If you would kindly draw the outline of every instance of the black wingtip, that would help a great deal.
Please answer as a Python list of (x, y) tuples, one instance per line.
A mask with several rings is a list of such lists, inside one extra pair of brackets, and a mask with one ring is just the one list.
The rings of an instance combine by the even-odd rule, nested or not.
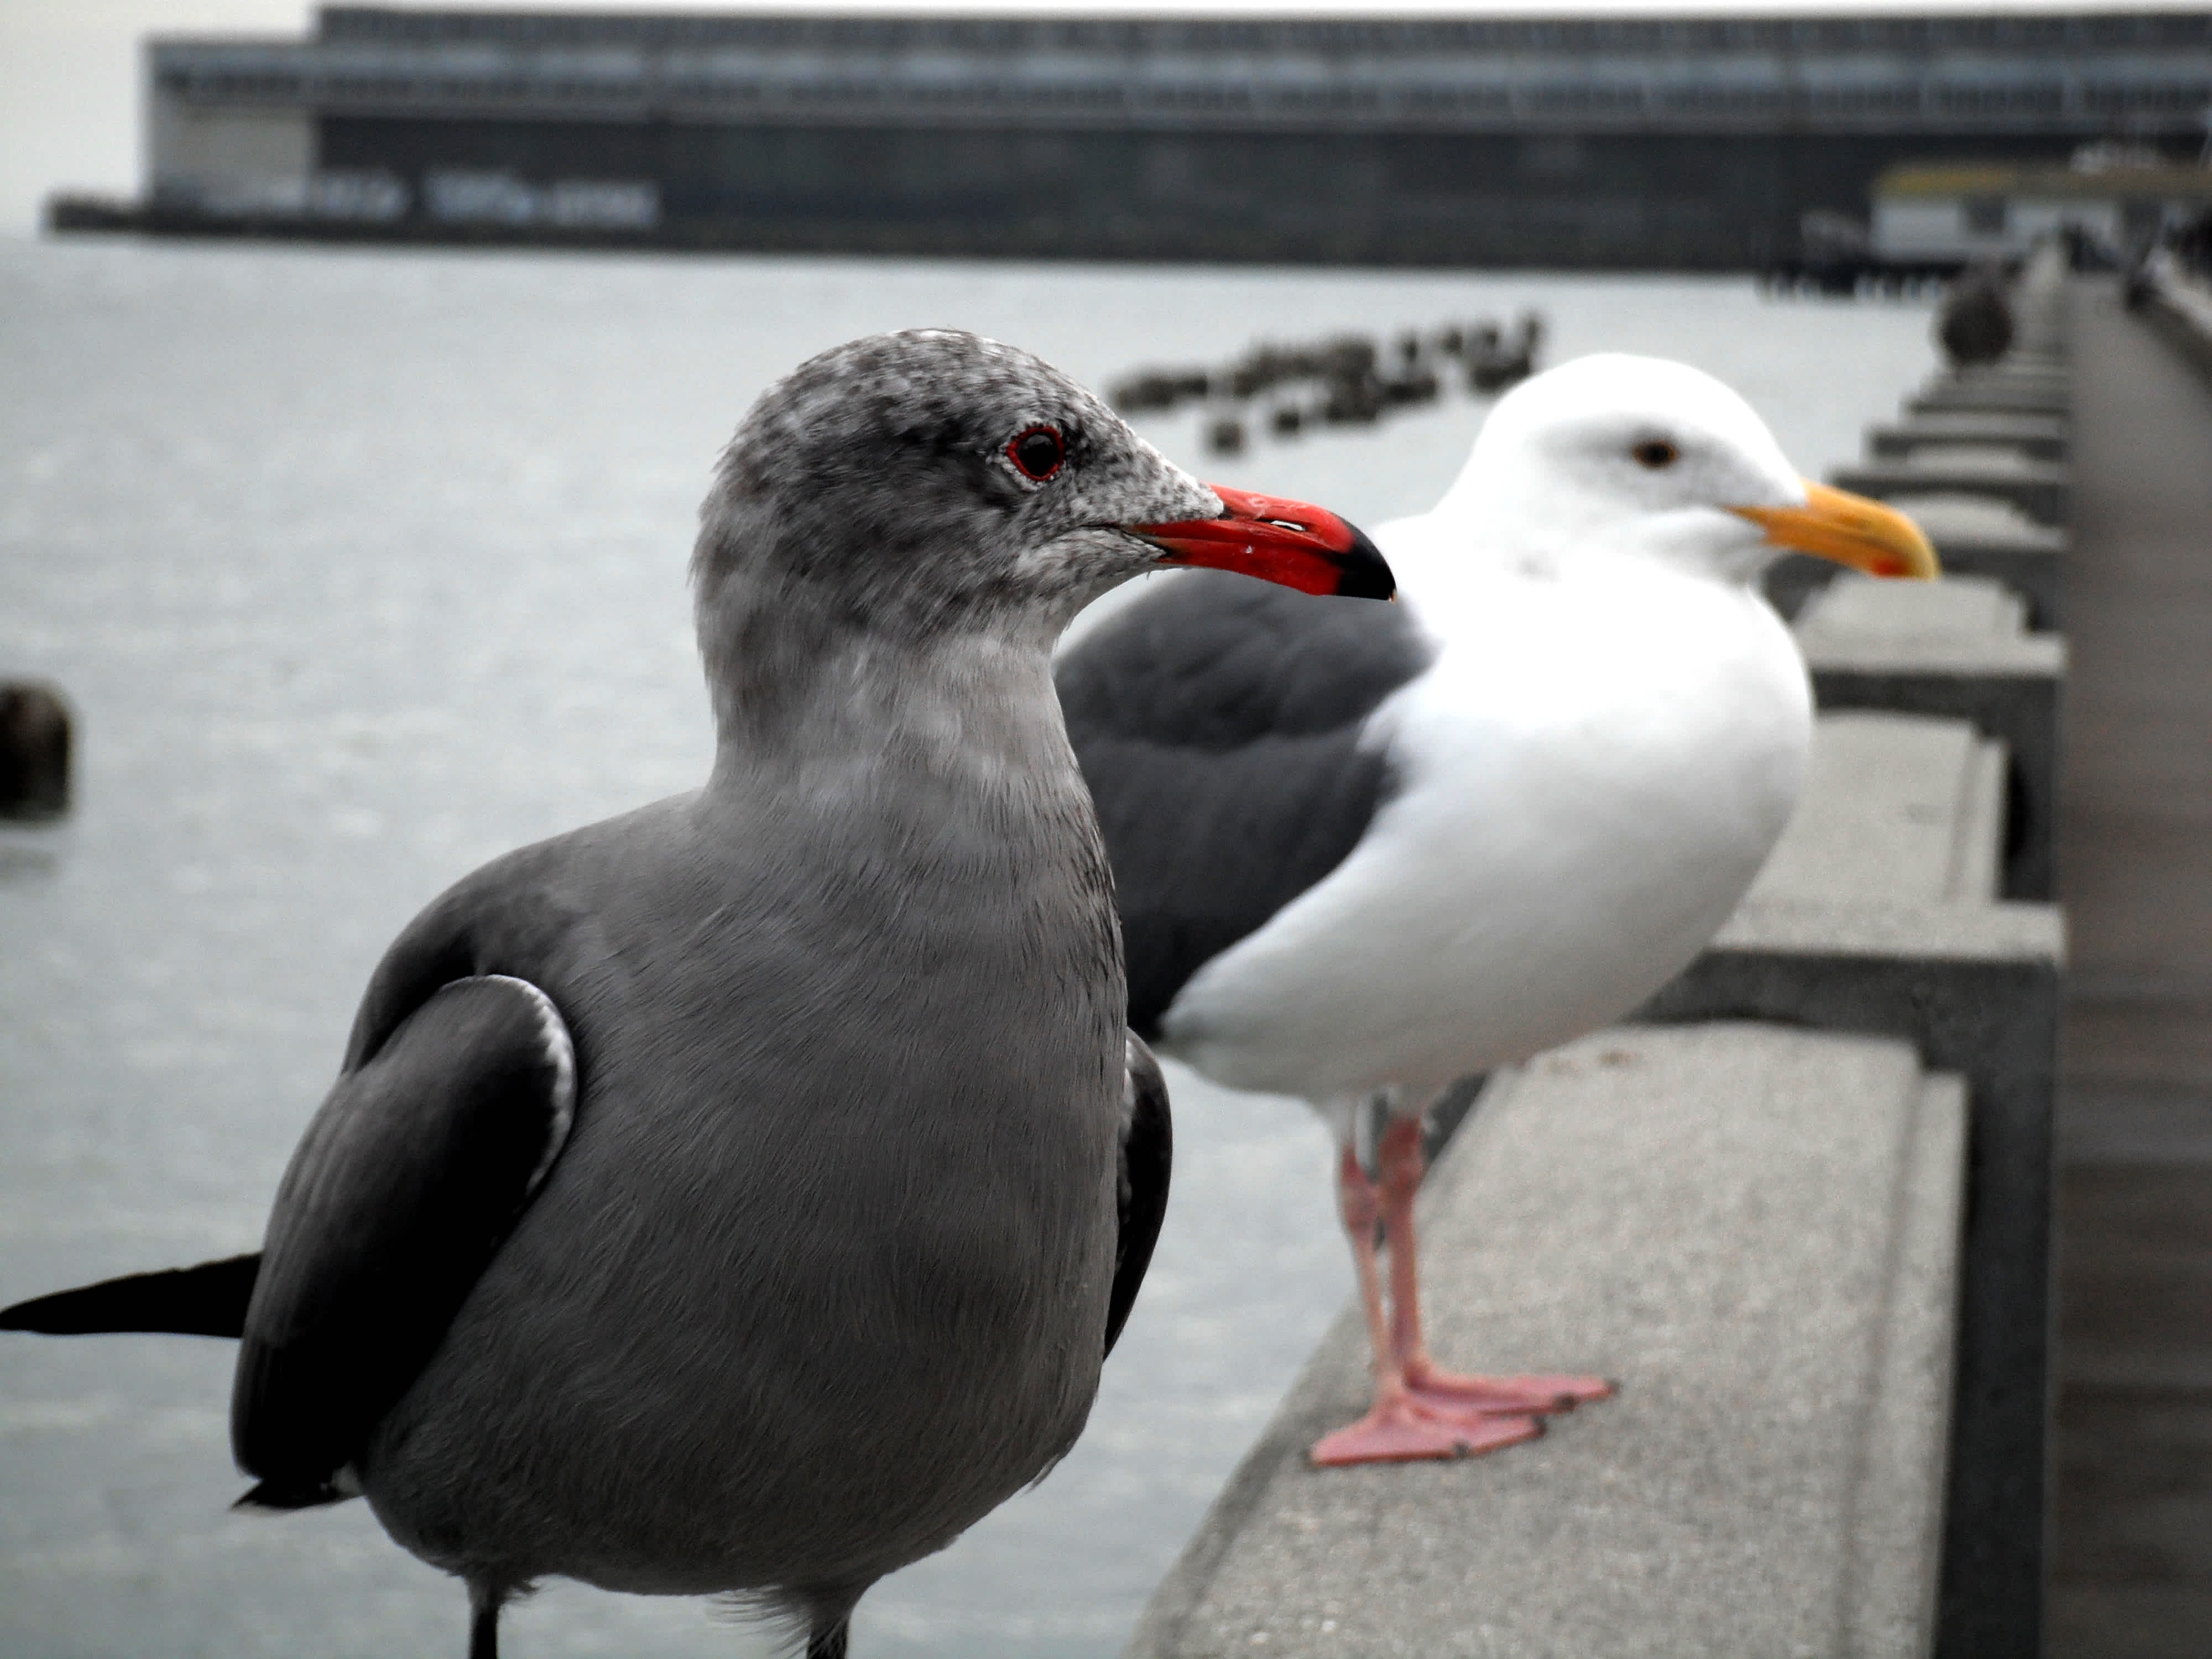
[(118, 1334), (172, 1334), (237, 1338), (241, 1335), (260, 1261), (258, 1253), (200, 1264), (192, 1267), (129, 1275), (27, 1300), (0, 1310), (0, 1329), (54, 1335)]
[(0, 1309), (0, 1330), (58, 1335), (104, 1333), (108, 1328), (87, 1306), (100, 1300), (93, 1293), (106, 1291), (106, 1284), (52, 1293)]
[(341, 1503), (356, 1495), (325, 1483), (299, 1486), (286, 1486), (264, 1480), (252, 1486), (230, 1506), (232, 1512), (246, 1514), (280, 1514)]

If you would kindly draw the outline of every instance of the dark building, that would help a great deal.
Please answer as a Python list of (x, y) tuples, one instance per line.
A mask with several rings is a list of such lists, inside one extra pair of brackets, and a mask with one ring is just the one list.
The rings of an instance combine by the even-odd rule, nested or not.
[(2212, 107), (2212, 13), (1599, 20), (989, 18), (542, 14), (325, 7), (308, 40), (166, 40), (149, 44), (149, 184), (140, 221), (161, 228), (449, 239), (610, 240), (720, 247), (1443, 264), (1746, 268), (1794, 252), (1809, 210), (1864, 216), (1869, 181), (1895, 163), (1933, 156), (2052, 162), (2086, 141), (2119, 136), (2193, 158)]

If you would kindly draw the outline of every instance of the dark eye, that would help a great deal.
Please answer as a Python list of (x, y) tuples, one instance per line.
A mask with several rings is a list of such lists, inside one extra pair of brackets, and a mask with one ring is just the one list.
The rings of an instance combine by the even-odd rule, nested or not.
[(1662, 441), (1654, 440), (1638, 443), (1632, 451), (1632, 457), (1640, 465), (1650, 470), (1660, 470), (1673, 465), (1679, 458), (1679, 451), (1672, 443)]
[(1008, 444), (1006, 453), (1017, 469), (1028, 477), (1039, 483), (1048, 480), (1058, 471), (1066, 460), (1066, 445), (1060, 433), (1051, 427), (1040, 425), (1023, 431)]

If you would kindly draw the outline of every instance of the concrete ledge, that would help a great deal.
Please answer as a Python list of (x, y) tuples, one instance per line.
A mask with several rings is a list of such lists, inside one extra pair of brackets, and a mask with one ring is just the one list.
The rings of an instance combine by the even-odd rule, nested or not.
[(1922, 446), (1908, 458), (1832, 470), (1829, 478), (1838, 487), (1882, 500), (1938, 494), (1976, 495), (2011, 503), (2040, 525), (2062, 526), (2069, 515), (2069, 473), (2063, 464), (2035, 460), (2002, 447), (1978, 442)]
[(1796, 628), (1821, 709), (1873, 709), (1962, 720), (2002, 744), (2009, 757), (2001, 893), (2010, 899), (2049, 899), (2057, 891), (2057, 730), (2067, 657), (2063, 638), (2020, 632), (2025, 605), (1993, 580), (1960, 577), (1935, 584), (1881, 583), (1855, 579), (1832, 583), (1804, 604)]
[(1799, 615), (1797, 630), (1801, 641), (1809, 637), (1878, 641), (1903, 645), (1959, 645), (2018, 641), (2026, 632), (2028, 607), (2024, 599), (1992, 578), (1948, 575), (1929, 582), (1877, 580), (1848, 574), (1828, 586)]
[(1906, 410), (1913, 416), (1967, 412), (2064, 416), (2069, 406), (2069, 395), (2063, 385), (2039, 381), (1949, 380), (1937, 383), (1907, 400)]
[(2016, 349), (2004, 360), (1988, 368), (1954, 369), (1932, 378), (1905, 405), (1912, 415), (1977, 413), (2068, 416), (2070, 410), (2070, 374), (2063, 357)]
[(2002, 745), (1981, 738), (1966, 721), (1878, 714), (1824, 715), (1818, 723), (1811, 769), (1798, 811), (1755, 883), (1749, 898), (1850, 902), (1874, 893), (1893, 904), (1989, 903), (1996, 898), (1996, 864), (2002, 829), (2004, 757)]
[(1930, 1653), (1936, 1646), (1942, 1553), (1942, 1508), (1948, 1486), (1969, 1107), (1961, 1079), (1941, 1074), (1926, 1079), (1905, 1154), (1887, 1303), (1864, 1444), (1881, 1451), (1863, 1460), (1855, 1486), (1845, 1583), (1845, 1651), (1854, 1656)]
[(1948, 570), (1954, 560), (1986, 548), (2020, 548), (2053, 556), (2065, 554), (2070, 541), (2064, 527), (2042, 525), (2001, 501), (1978, 495), (1932, 490), (1923, 493), (1900, 492), (1891, 502), (1914, 517), (1936, 546)]
[(2190, 276), (2168, 252), (2160, 251), (2148, 263), (2142, 276), (2140, 316), (2179, 356), (2203, 378), (2212, 381), (2212, 286)]
[(1545, 1439), (1474, 1462), (1316, 1472), (1304, 1458), (1310, 1441), (1364, 1406), (1364, 1334), (1350, 1312), (1334, 1329), (1158, 1593), (1126, 1651), (1129, 1659), (1287, 1656), (1921, 1655), (1930, 1650), (1957, 1262), (1966, 1105), (1958, 1079), (1927, 1077), (1906, 1044), (1746, 1026), (1604, 1032), (1494, 1080), (1421, 1196), (1431, 1322), (1440, 1352), (1486, 1369), (1600, 1369), (1620, 1381), (1620, 1396), (1559, 1419)]
[[(1936, 546), (1948, 576), (1990, 577), (2024, 597), (2030, 626), (2055, 630), (2063, 625), (2064, 563), (2070, 541), (2064, 529), (2039, 524), (2008, 502), (1983, 496), (1951, 493), (1920, 493), (1901, 490), (1884, 499), (1914, 519)], [(1845, 572), (1831, 562), (1792, 554), (1771, 567), (1764, 588), (1784, 617), (1796, 617), (1811, 595), (1827, 587)]]
[[(1838, 902), (1783, 895), (1745, 902), (1717, 935), (1708, 956), (1781, 958), (1817, 974), (1840, 962), (1846, 975), (1898, 963), (1934, 974), (2024, 971), (2031, 981), (2063, 966), (2065, 932), (2057, 906), (2030, 903), (1923, 907), (1856, 901)], [(2033, 1028), (2032, 1011), (2023, 1008), (2017, 1020), (2008, 1012), (1976, 1007), (1972, 995), (1912, 995), (1913, 1018), (1883, 1024), (1871, 1018), (1804, 1018), (1797, 996), (1778, 987), (1771, 1005), (1803, 1024), (1842, 1030), (1905, 1030), (1931, 1037), (1971, 1075), (2012, 1077), (2014, 1070), (2002, 1048), (2015, 1032)], [(1646, 1017), (1677, 1018), (1686, 999), (1680, 988), (1706, 976), (1703, 958), (1644, 1011)], [(1686, 1000), (1711, 1000), (1701, 992)]]
[(1870, 456), (1887, 459), (1901, 459), (1927, 447), (1961, 443), (2006, 447), (2034, 460), (2063, 461), (2068, 458), (2067, 422), (2060, 416), (1961, 413), (1929, 415), (1913, 423), (1872, 427), (1868, 429), (1866, 447)]
[(2198, 331), (2192, 318), (2174, 307), (2161, 296), (2153, 295), (2147, 300), (2139, 313), (2148, 326), (2203, 378), (2212, 382), (2212, 337)]
[(2067, 528), (2039, 524), (2009, 504), (1984, 496), (1938, 493), (1923, 495), (1901, 492), (1890, 498), (1891, 504), (1913, 517), (1935, 544), (1948, 575), (1992, 578), (2023, 596), (2029, 603), (2028, 626), (2054, 632), (2063, 628), (2064, 566), (2072, 543)]
[(1964, 1076), (1974, 1109), (1938, 1650), (1948, 1659), (2039, 1651), (2048, 1400), (2051, 1147), (2063, 925), (2055, 907), (2016, 903), (1895, 907), (1765, 899), (1742, 906), (1701, 958), (1647, 1006), (1643, 1018), (1682, 1022), (1755, 1018), (1815, 1030), (1894, 1035), (1910, 1041), (1929, 1066)]
[[(1992, 364), (1948, 368), (1930, 378), (1929, 386), (1940, 389), (1948, 387), (1981, 388), (1996, 386), (2063, 387), (2070, 369), (2063, 350), (2039, 349), (2024, 342)], [(2063, 296), (2058, 303), (2063, 313)]]
[(2027, 260), (2014, 291), (2017, 331), (2012, 358), (2024, 362), (2063, 364), (2069, 353), (2068, 299), (2069, 260), (2064, 251), (2055, 240), (2045, 241)]

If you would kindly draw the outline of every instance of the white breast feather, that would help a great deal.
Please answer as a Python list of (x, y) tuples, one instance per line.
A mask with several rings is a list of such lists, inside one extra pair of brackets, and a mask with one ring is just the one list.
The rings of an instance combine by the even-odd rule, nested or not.
[(1812, 708), (1802, 661), (1780, 619), (1749, 590), (1626, 558), (1546, 576), (1462, 562), (1427, 615), (1449, 617), (1449, 637), (1433, 668), (1376, 710), (1367, 738), (1389, 746), (1402, 782), (1345, 864), (1192, 978), (1164, 1018), (1164, 1047), (1225, 1084), (1299, 1095), (1319, 1104), (1395, 1084), (1416, 1104), (1460, 1075), (1517, 1060), (1629, 1012), (1689, 963), (1741, 898), (1785, 825), (1801, 790), (1809, 750)]

